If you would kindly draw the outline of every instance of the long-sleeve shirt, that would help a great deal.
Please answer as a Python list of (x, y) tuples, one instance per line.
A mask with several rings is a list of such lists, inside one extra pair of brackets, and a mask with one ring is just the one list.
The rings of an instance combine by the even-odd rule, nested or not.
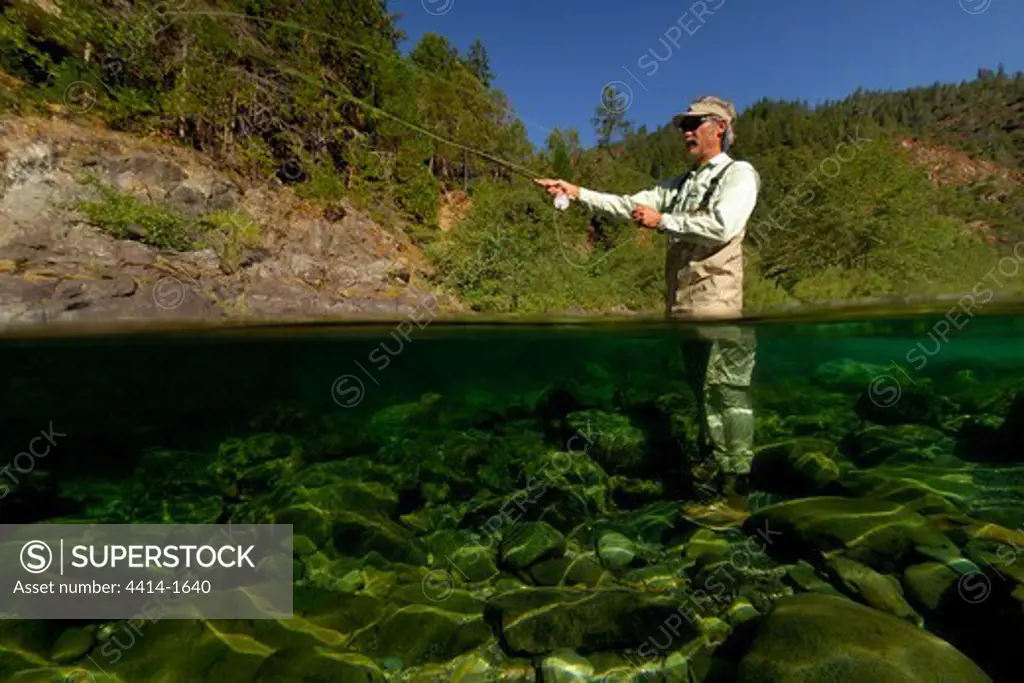
[[(667, 232), (670, 237), (709, 246), (716, 246), (727, 243), (742, 231), (754, 209), (760, 186), (760, 176), (749, 162), (737, 161), (726, 171), (710, 201), (708, 213), (695, 213), (701, 202), (713, 177), (721, 173), (722, 167), (733, 159), (721, 152), (694, 172), (680, 189), (679, 184), (684, 176), (680, 175), (661, 182), (653, 188), (633, 195), (618, 195), (595, 192), (584, 188), (580, 188), (579, 201), (590, 208), (628, 219), (637, 205), (646, 205), (662, 213), (659, 230)], [(681, 194), (677, 203), (677, 194)]]

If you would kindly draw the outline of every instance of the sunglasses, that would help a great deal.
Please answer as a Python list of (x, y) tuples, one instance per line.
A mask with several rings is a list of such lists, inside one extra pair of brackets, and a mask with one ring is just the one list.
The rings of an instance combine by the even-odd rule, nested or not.
[(681, 131), (688, 132), (695, 131), (706, 122), (712, 119), (714, 117), (706, 116), (702, 116), (700, 117), (685, 117), (680, 123), (678, 127)]

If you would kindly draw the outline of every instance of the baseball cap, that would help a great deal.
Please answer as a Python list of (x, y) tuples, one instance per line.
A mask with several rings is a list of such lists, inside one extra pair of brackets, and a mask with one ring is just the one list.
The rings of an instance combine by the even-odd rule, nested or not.
[(714, 116), (722, 119), (730, 124), (737, 116), (736, 109), (731, 102), (715, 96), (703, 96), (693, 101), (687, 110), (674, 116), (671, 123), (678, 128), (685, 118), (693, 117)]

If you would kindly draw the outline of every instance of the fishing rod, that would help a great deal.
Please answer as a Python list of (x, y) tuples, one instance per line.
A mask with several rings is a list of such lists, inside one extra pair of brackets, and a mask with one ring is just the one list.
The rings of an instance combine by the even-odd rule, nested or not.
[(532, 182), (541, 178), (540, 174), (526, 167), (490, 154), (483, 151), (447, 138), (414, 123), (406, 120), (359, 98), (350, 92), (340, 90), (337, 86), (321, 82), (299, 71), (278, 65), (273, 65), (277, 70), (328, 90), (337, 97), (361, 107), (371, 112), (400, 124), (414, 131), (440, 142), (479, 156), (508, 170)]
[[(414, 123), (405, 120), (357, 97), (350, 92), (340, 92), (329, 84), (320, 82), (300, 72), (275, 64), (270, 65), (283, 73), (287, 73), (313, 84), (325, 87), (337, 96), (378, 115), (393, 121), (437, 141), (476, 155), (509, 171), (534, 183), (541, 178), (540, 174), (528, 168), (442, 136)], [(393, 55), (386, 54), (352, 41), (344, 39), (322, 31), (303, 26), (295, 22), (277, 20), (228, 11), (205, 11), (203, 12), (168, 12), (167, 15), (220, 17), (260, 22), (309, 33), (356, 48), (386, 60), (397, 61), (406, 67), (411, 68), (431, 78), (438, 78), (435, 74), (400, 60), (396, 60)], [(560, 195), (555, 199), (555, 206), (562, 209), (563, 205), (567, 207), (568, 196)], [(458, 90), (466, 92), (456, 84), (451, 84)], [(471, 92), (472, 97), (477, 97), (479, 93)], [(504, 107), (505, 111), (510, 111), (509, 107)]]

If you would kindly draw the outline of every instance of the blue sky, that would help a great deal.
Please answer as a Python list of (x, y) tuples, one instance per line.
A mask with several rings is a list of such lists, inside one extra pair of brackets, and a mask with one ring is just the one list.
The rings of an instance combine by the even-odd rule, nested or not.
[(627, 118), (650, 129), (662, 125), (696, 96), (714, 93), (734, 101), (740, 110), (763, 97), (816, 102), (843, 97), (857, 89), (884, 90), (972, 79), (980, 67), (996, 68), (1002, 62), (1010, 73), (1024, 69), (1024, 0), (789, 0), (781, 3), (762, 0), (630, 0), (389, 0), (390, 11), (403, 14), (398, 26), (410, 36), (405, 50), (428, 30), (445, 36), (464, 53), (475, 37), (482, 39), (490, 55), (496, 86), (505, 91), (536, 145), (542, 144), (550, 128), (576, 126), (585, 145), (594, 143), (590, 121), (605, 83), (619, 81), (618, 90), (631, 98)]

